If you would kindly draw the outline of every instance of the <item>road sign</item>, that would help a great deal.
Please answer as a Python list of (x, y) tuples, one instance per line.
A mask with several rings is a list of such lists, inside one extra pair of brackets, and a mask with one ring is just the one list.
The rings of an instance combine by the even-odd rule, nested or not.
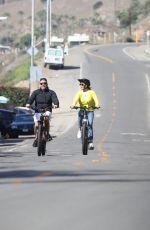
[[(34, 56), (38, 53), (38, 49), (35, 47), (33, 47), (33, 52)], [(30, 47), (27, 51), (27, 52), (31, 57), (32, 55), (32, 47)]]
[(32, 82), (39, 81), (42, 76), (42, 68), (41, 68), (37, 66), (31, 66), (30, 69), (30, 82)]
[(146, 32), (147, 37), (150, 37), (150, 31), (148, 29)]

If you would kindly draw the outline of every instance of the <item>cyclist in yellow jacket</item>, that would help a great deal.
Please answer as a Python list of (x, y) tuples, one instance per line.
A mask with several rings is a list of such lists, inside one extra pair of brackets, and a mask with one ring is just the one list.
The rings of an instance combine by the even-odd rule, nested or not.
[[(77, 105), (77, 104), (82, 107), (86, 106), (87, 107), (93, 106), (96, 107), (100, 107), (100, 103), (96, 94), (94, 90), (92, 90), (90, 86), (90, 82), (88, 79), (82, 78), (84, 79), (78, 79), (79, 83), (80, 81), (79, 87), (80, 85), (80, 89), (76, 94), (74, 98), (73, 103), (71, 107), (73, 107)], [(89, 108), (87, 112), (88, 120), (88, 133), (89, 145), (89, 149), (94, 149), (93, 140), (93, 126), (94, 114), (94, 110), (93, 108)], [(77, 134), (77, 138), (81, 138), (81, 129), (83, 116), (83, 112), (81, 109), (78, 114), (78, 123), (79, 129)]]

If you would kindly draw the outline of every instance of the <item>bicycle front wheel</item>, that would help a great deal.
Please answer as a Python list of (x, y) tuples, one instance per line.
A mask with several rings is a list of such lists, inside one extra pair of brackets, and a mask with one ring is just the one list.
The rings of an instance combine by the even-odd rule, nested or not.
[(82, 137), (81, 135), (82, 141), (82, 151), (83, 155), (87, 155), (88, 149), (88, 129), (86, 124), (83, 124), (81, 131), (81, 133)]
[(38, 136), (37, 143), (38, 141), (37, 146), (37, 155), (40, 156), (41, 156), (43, 147), (42, 144), (42, 127), (41, 123), (39, 123), (38, 132)]
[(43, 157), (45, 155), (46, 151), (46, 141), (44, 140), (43, 139), (42, 144), (41, 151)]

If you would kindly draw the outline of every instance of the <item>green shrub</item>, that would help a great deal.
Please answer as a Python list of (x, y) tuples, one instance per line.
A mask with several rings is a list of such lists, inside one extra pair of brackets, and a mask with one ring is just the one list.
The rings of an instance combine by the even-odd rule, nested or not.
[(127, 37), (126, 40), (126, 42), (135, 42), (135, 40), (133, 38), (129, 37)]
[(0, 95), (9, 98), (10, 102), (9, 100), (9, 103), (16, 106), (25, 106), (27, 100), (29, 96), (29, 89), (25, 88), (21, 88), (9, 87), (0, 86)]
[(99, 1), (93, 5), (93, 9), (96, 10), (100, 8), (103, 4), (103, 2), (101, 1)]
[(3, 82), (3, 85), (6, 86), (13, 86), (19, 82), (23, 80), (28, 80), (29, 78), (30, 63), (30, 59), (27, 59), (27, 60), (23, 62), (24, 63), (20, 65), (15, 68), (15, 69), (8, 72), (7, 73), (0, 81), (0, 83)]

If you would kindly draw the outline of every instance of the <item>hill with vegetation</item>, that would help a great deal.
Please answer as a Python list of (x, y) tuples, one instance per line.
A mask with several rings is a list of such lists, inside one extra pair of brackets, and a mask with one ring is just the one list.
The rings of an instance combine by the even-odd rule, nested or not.
[[(67, 37), (69, 35), (77, 32), (81, 33), (83, 32), (92, 33), (98, 28), (101, 30), (109, 31), (110, 30), (118, 30), (127, 27), (131, 20), (129, 13), (130, 6), (131, 8), (131, 12), (135, 15), (132, 15), (132, 23), (134, 24), (138, 23), (140, 25), (143, 21), (147, 24), (144, 18), (149, 14), (150, 10), (150, 0), (101, 0), (103, 1), (95, 0), (52, 0), (52, 35)], [(0, 0), (0, 16), (7, 16), (8, 19), (0, 22), (0, 44), (13, 46), (21, 48), (28, 46), (30, 42), (31, 32), (31, 0)], [(40, 39), (45, 37), (46, 25), (46, 0), (35, 0), (35, 34), (36, 40), (40, 40)]]
[[(115, 32), (125, 38), (130, 38), (135, 31), (139, 31), (142, 38), (147, 30), (150, 30), (149, 25), (150, 0), (73, 0), (52, 0), (52, 35), (67, 38), (68, 35), (75, 33), (87, 33), (93, 37), (97, 34), (102, 31), (107, 33), (111, 33)], [(1, 53), (0, 60), (0, 78), (4, 84), (4, 79), (10, 82), (18, 82), (20, 78), (23, 80), (28, 78), (28, 72), (25, 68), (30, 65), (25, 65), (25, 60), (23, 66), (18, 67), (21, 72), (26, 74), (17, 75), (18, 69), (13, 70), (13, 66), (15, 69), (20, 63), (20, 55), (28, 49), (31, 45), (31, 24), (32, 0), (0, 0), (0, 16), (6, 16), (8, 20), (0, 21), (0, 45), (9, 46), (13, 48), (13, 52), (9, 53)], [(35, 34), (35, 41), (37, 43), (45, 38), (46, 30), (46, 0), (35, 0), (35, 24), (34, 28)], [(28, 56), (28, 60), (30, 56), (25, 54), (23, 60)], [(30, 59), (26, 62), (30, 64)], [(15, 77), (16, 81), (13, 81)]]

